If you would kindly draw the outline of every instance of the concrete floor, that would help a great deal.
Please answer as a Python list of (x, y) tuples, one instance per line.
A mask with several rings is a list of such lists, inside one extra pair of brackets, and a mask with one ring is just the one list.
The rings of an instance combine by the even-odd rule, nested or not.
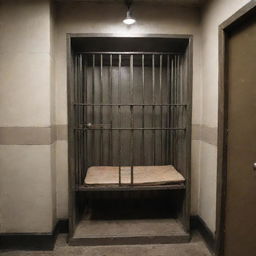
[(150, 245), (109, 246), (91, 246), (87, 247), (77, 246), (79, 247), (72, 246), (68, 246), (66, 242), (66, 234), (59, 235), (56, 244), (54, 251), (0, 251), (0, 256), (78, 256), (82, 255), (89, 256), (209, 256), (211, 255), (200, 235), (195, 231), (191, 243), (179, 244), (172, 244)]

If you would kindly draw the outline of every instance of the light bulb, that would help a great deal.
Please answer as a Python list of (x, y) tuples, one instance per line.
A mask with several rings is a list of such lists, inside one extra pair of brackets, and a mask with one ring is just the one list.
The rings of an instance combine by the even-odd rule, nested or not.
[(123, 21), (123, 23), (127, 25), (131, 25), (135, 23), (136, 21), (131, 15), (129, 10), (128, 9), (126, 16), (126, 17)]

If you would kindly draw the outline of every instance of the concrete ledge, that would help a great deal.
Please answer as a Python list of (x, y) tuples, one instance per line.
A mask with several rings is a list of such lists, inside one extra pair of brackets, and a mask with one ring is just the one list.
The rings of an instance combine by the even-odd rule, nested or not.
[[(35, 233), (23, 234), (0, 234), (0, 245), (1, 249), (6, 250), (53, 250), (55, 244), (56, 238), (59, 233), (68, 233), (68, 219), (64, 219), (58, 221), (52, 233), (42, 234)], [(215, 252), (216, 241), (214, 236), (205, 223), (198, 215), (194, 215), (196, 216), (191, 216), (191, 231), (195, 230), (199, 231), (205, 241), (207, 246), (211, 252)], [(144, 240), (147, 243), (151, 242), (147, 239)], [(164, 242), (166, 243), (170, 243), (170, 240)], [(95, 241), (96, 243), (100, 241)]]

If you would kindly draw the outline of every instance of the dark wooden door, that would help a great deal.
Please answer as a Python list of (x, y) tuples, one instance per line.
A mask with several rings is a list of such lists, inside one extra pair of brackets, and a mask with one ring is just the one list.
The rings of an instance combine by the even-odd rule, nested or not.
[(229, 256), (256, 255), (256, 167), (252, 167), (256, 161), (256, 16), (253, 15), (244, 20), (241, 24), (228, 33), (227, 44), (227, 82), (228, 96), (227, 100), (228, 112), (227, 129), (228, 127), (227, 144), (227, 188), (225, 216), (224, 256)]

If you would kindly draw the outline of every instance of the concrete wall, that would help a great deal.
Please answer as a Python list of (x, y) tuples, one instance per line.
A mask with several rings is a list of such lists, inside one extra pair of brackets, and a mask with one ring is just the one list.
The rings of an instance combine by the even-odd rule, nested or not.
[(12, 0), (8, 1), (0, 0), (0, 114), (0, 232), (50, 232), (55, 224), (55, 212), (58, 218), (68, 218), (68, 183), (67, 126), (66, 33), (115, 33), (129, 35), (145, 33), (160, 34), (190, 34), (194, 35), (193, 86), (193, 118), (192, 165), (192, 214), (199, 214), (213, 232), (215, 231), (216, 207), (217, 123), (218, 81), (218, 25), (249, 1), (247, 0), (216, 0), (210, 1), (203, 10), (201, 20), (199, 10), (194, 7), (176, 6), (151, 2), (145, 5), (141, 2), (134, 4), (134, 13), (137, 18), (137, 23), (128, 29), (122, 22), (125, 12), (124, 4), (109, 2), (105, 4), (74, 2), (76, 3), (58, 2), (53, 10), (49, 0)]
[(22, 0), (0, 1), (0, 91), (0, 178), (0, 233), (51, 232), (55, 223), (55, 165), (54, 161), (55, 155), (55, 147), (53, 143), (51, 125), (53, 121), (53, 113), (51, 97), (51, 89), (53, 85), (53, 75), (51, 71), (53, 66), (51, 43), (51, 14), (50, 1), (46, 0), (28, 1)]
[(202, 63), (203, 93), (202, 97), (203, 103), (202, 107), (203, 111), (202, 116), (202, 123), (201, 136), (202, 140), (201, 147), (200, 175), (199, 212), (199, 214), (213, 232), (215, 231), (216, 211), (216, 188), (217, 166), (217, 135), (218, 101), (218, 26), (244, 5), (250, 1), (246, 0), (213, 0), (203, 9), (202, 22)]
[[(76, 3), (59, 2), (56, 7), (56, 11), (57, 15), (56, 20), (55, 56), (56, 84), (56, 122), (60, 131), (65, 129), (67, 122), (67, 87), (66, 72), (67, 68), (66, 55), (66, 33), (116, 33), (126, 35), (131, 35), (140, 33), (165, 34), (192, 34), (194, 37), (194, 60), (193, 65), (194, 69), (193, 88), (194, 86), (193, 101), (193, 124), (200, 124), (201, 120), (201, 111), (202, 97), (200, 60), (201, 48), (199, 10), (193, 7), (179, 7), (166, 4), (155, 3), (136, 3), (134, 6), (134, 14), (137, 18), (137, 23), (129, 28), (122, 23), (126, 11), (123, 3), (116, 3), (110, 2), (105, 4), (74, 2)], [(58, 218), (68, 218), (68, 193), (67, 178), (68, 174), (67, 165), (67, 138), (62, 135), (62, 139), (57, 141), (56, 153), (57, 157), (56, 169), (57, 175), (57, 214)], [(194, 215), (197, 211), (198, 201), (199, 175), (199, 160), (200, 138), (198, 132), (200, 126), (196, 125), (194, 133), (193, 148), (192, 159), (193, 157), (192, 184), (192, 211)]]

